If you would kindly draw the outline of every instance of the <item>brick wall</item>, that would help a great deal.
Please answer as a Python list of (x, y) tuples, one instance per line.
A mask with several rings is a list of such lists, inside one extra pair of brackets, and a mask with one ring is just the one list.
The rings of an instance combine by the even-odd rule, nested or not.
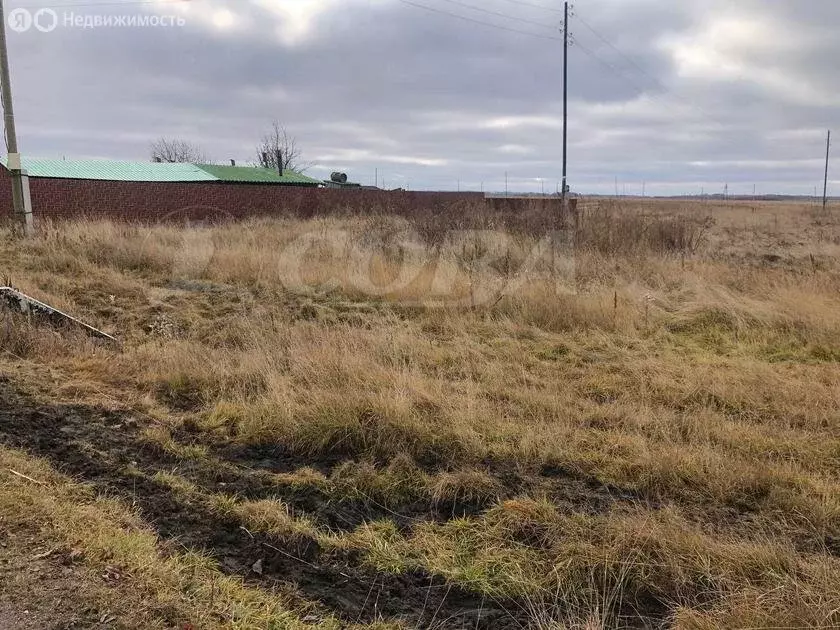
[[(306, 217), (329, 213), (386, 211), (396, 214), (408, 214), (419, 209), (447, 209), (481, 201), (484, 197), (479, 193), (380, 191), (306, 188), (255, 184), (232, 184), (219, 182), (171, 183), (122, 182), (41, 178), (30, 178), (30, 187), (33, 209), (36, 218), (64, 219), (82, 217), (105, 217), (148, 222), (170, 219), (224, 219), (277, 214), (289, 214)], [(0, 166), (0, 212), (8, 214), (12, 206), (9, 172)]]

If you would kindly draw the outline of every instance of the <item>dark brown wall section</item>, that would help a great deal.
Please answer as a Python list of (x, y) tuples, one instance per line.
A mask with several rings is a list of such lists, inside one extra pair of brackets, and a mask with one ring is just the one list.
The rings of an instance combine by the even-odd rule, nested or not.
[[(404, 215), (415, 209), (445, 209), (457, 204), (480, 201), (484, 196), (478, 193), (424, 192), (328, 189), (216, 182), (174, 183), (123, 182), (42, 178), (29, 178), (33, 208), (36, 218), (63, 219), (82, 217), (103, 217), (142, 221), (155, 221), (172, 219), (241, 218), (256, 216), (286, 214), (307, 217), (330, 213), (382, 210)], [(0, 201), (4, 215), (12, 207), (9, 172), (0, 167)]]
[[(455, 213), (475, 208), (477, 203), (484, 205), (484, 194), (468, 192), (378, 191), (376, 190), (313, 188), (217, 182), (173, 183), (124, 182), (43, 178), (30, 178), (30, 189), (35, 219), (108, 218), (144, 222), (191, 220), (224, 220), (271, 215), (291, 215), (305, 218), (324, 214), (385, 212), (403, 216), (432, 211)], [(497, 211), (514, 212), (556, 210), (560, 208), (560, 198), (497, 198), (486, 200), (486, 208)], [(0, 166), (0, 217), (9, 213), (12, 206), (9, 172)]]

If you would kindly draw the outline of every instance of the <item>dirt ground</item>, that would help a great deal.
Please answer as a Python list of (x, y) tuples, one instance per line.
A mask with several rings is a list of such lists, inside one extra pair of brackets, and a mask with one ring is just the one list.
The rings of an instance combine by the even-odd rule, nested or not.
[[(523, 622), (515, 602), (490, 602), (422, 572), (397, 576), (378, 574), (353, 566), (352, 558), (320, 563), (316, 541), (301, 541), (291, 548), (288, 543), (263, 534), (249, 532), (237, 521), (222, 518), (198, 503), (186, 502), (171, 489), (153, 478), (157, 473), (179, 467), (179, 473), (209, 491), (234, 490), (241, 496), (256, 500), (278, 494), (266, 470), (254, 467), (253, 452), (226, 452), (245, 459), (208, 461), (186, 466), (141, 437), (144, 419), (86, 406), (41, 405), (20, 392), (6, 376), (0, 376), (0, 443), (25, 450), (50, 461), (56, 469), (93, 486), (100, 494), (118, 497), (138, 509), (168, 545), (204, 552), (217, 561), (222, 571), (268, 588), (293, 591), (315, 605), (309, 619), (333, 615), (349, 623), (370, 622), (382, 619), (408, 621), (415, 626), (434, 623), (436, 628), (519, 628)], [(2, 570), (10, 576), (0, 600), (2, 614), (16, 622), (9, 628), (118, 628), (122, 622), (109, 610), (94, 609), (79, 596), (77, 570), (62, 561), (62, 553), (54, 551), (47, 557), (30, 563), (30, 556), (38, 557), (38, 536), (23, 537), (7, 531), (8, 544)], [(336, 528), (352, 528), (370, 516), (361, 505), (332, 505), (307, 492), (292, 503), (307, 508)], [(259, 463), (276, 471), (292, 463), (280, 453), (260, 453)], [(402, 520), (407, 523), (418, 517), (403, 513)], [(414, 506), (415, 514), (423, 514), (421, 507)], [(252, 568), (260, 563), (259, 576)]]
[(132, 623), (121, 614), (118, 603), (109, 599), (107, 590), (119, 589), (117, 574), (92, 575), (84, 567), (72, 550), (45, 546), (37, 531), (13, 530), (2, 527), (0, 531), (0, 627), (4, 630), (75, 630), (101, 628), (115, 629), (132, 627)]

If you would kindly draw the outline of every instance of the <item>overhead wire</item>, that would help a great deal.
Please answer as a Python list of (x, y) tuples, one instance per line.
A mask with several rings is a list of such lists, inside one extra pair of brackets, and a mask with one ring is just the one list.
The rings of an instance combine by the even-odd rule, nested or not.
[[(561, 36), (551, 36), (513, 28), (448, 11), (435, 7), (419, 3), (412, 0), (397, 0), (404, 4), (431, 12), (466, 21), (502, 30), (542, 39), (547, 39), (555, 41), (564, 41)], [(615, 65), (605, 60), (592, 50), (575, 40), (573, 45), (578, 48), (584, 53), (619, 78), (627, 82), (636, 88), (645, 92), (645, 88), (628, 77)], [(520, 21), (549, 29), (555, 28), (547, 24), (510, 15), (506, 13), (489, 10), (457, 0), (442, 0), (442, 1), (468, 9), (511, 20)], [(505, 0), (510, 2), (554, 12), (559, 10), (519, 0)]]
[(530, 2), (523, 0), (502, 0), (512, 4), (534, 8), (539, 9), (550, 12), (556, 13), (561, 15), (564, 13), (564, 9), (556, 8)]
[(468, 9), (490, 15), (503, 18), (508, 20), (512, 20), (548, 29), (555, 30), (555, 27), (546, 24), (538, 21), (509, 15), (509, 14), (491, 10), (466, 3), (459, 0), (442, 0), (445, 2)]
[[(438, 14), (497, 29), (537, 38), (558, 41), (564, 41), (561, 36), (552, 36), (514, 28), (463, 15), (410, 0), (397, 0), (404, 4)], [(574, 38), (572, 45), (622, 81), (652, 99), (667, 105), (665, 100), (630, 76), (620, 68)], [(720, 122), (695, 104), (669, 90), (643, 69), (633, 60), (577, 15), (576, 20), (581, 22), (588, 30), (632, 64), (638, 71), (654, 83), (657, 89), (684, 103), (708, 120), (716, 123)], [(520, 21), (551, 29), (550, 25), (475, 6), (459, 0), (441, 0), (454, 5), (507, 19)], [(504, 0), (512, 3), (541, 9), (552, 12), (563, 12), (560, 10), (520, 0)]]
[[(709, 122), (720, 125), (720, 121), (688, 99), (677, 94), (667, 88), (619, 48), (580, 17), (574, 17), (578, 21), (597, 38), (628, 62), (636, 71), (647, 79), (652, 85), (644, 85), (617, 65), (605, 59), (594, 50), (583, 44), (577, 38), (573, 39), (572, 45), (612, 74), (652, 100), (666, 106), (673, 106), (672, 102), (662, 97), (666, 95), (685, 104)], [(563, 36), (551, 36), (501, 25), (422, 4), (411, 0), (397, 0), (404, 4), (461, 20), (505, 31), (512, 32), (532, 37), (563, 42)], [(552, 28), (550, 25), (496, 11), (480, 8), (458, 0), (442, 0), (448, 3), (502, 18), (531, 24), (545, 28)], [(563, 10), (521, 0), (502, 0), (509, 3), (562, 14)], [(734, 139), (730, 139), (729, 142), (734, 144)]]
[[(646, 86), (635, 80), (620, 68), (602, 57), (595, 51), (581, 43), (576, 37), (572, 44), (612, 74), (637, 90), (660, 102), (665, 103), (661, 96), (651, 92), (650, 88), (654, 87), (661, 92), (667, 94), (686, 105), (711, 122), (719, 122), (710, 114), (691, 101), (674, 93), (653, 77), (636, 62), (580, 17), (574, 17), (600, 40), (607, 45), (634, 67), (636, 71), (648, 79), (653, 85)], [(562, 41), (562, 37), (552, 36), (514, 28), (463, 15), (410, 0), (398, 0), (404, 4), (447, 16), (497, 29), (543, 39)], [(461, 0), (441, 0), (444, 2), (472, 10), (510, 20), (518, 21), (549, 29), (555, 28), (544, 23), (472, 5)], [(522, 0), (503, 0), (509, 3), (539, 9), (553, 13), (563, 13), (563, 10)]]
[[(581, 44), (575, 39), (574, 48), (579, 48), (583, 53), (630, 86), (636, 89), (650, 99), (664, 106), (673, 106), (672, 102), (666, 99), (663, 95), (669, 95), (673, 99), (684, 104), (707, 122), (716, 125), (722, 125), (722, 122), (695, 104), (660, 85), (659, 89), (663, 94), (653, 91), (636, 81), (615, 65), (604, 59), (596, 52)], [(718, 136), (718, 140), (730, 147), (740, 146), (736, 139)]]
[(469, 22), (482, 25), (500, 30), (547, 40), (562, 41), (562, 38), (509, 27), (455, 13), (415, 2), (412, 0), (397, 0), (402, 3), (417, 8)]
[(580, 23), (600, 40), (622, 57), (640, 73), (648, 78), (653, 82), (659, 85), (658, 80), (651, 76), (629, 56), (622, 51), (605, 37), (597, 31), (580, 16), (576, 16), (576, 21)]
[[(576, 21), (580, 23), (594, 35), (634, 67), (637, 72), (647, 78), (655, 88), (664, 93), (668, 94), (677, 100), (681, 101), (696, 111), (709, 120), (714, 120), (713, 116), (701, 108), (695, 103), (675, 93), (666, 87), (657, 79), (645, 70), (629, 56), (595, 29), (582, 18), (576, 15)], [(630, 80), (617, 68), (613, 64), (609, 64), (615, 73), (619, 74), (628, 81)], [(596, 54), (592, 51), (586, 52), (595, 58)], [(638, 87), (646, 91), (640, 84), (634, 84)]]

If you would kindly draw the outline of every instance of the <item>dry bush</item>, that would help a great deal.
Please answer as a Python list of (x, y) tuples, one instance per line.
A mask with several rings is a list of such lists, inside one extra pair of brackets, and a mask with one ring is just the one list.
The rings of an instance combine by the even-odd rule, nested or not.
[(580, 214), (579, 225), (575, 235), (575, 245), (580, 248), (597, 251), (601, 254), (613, 257), (644, 253), (663, 254), (694, 254), (705, 242), (705, 237), (715, 221), (710, 215), (695, 217), (685, 213), (664, 214), (658, 213), (643, 213), (614, 202), (603, 201), (583, 205)]

